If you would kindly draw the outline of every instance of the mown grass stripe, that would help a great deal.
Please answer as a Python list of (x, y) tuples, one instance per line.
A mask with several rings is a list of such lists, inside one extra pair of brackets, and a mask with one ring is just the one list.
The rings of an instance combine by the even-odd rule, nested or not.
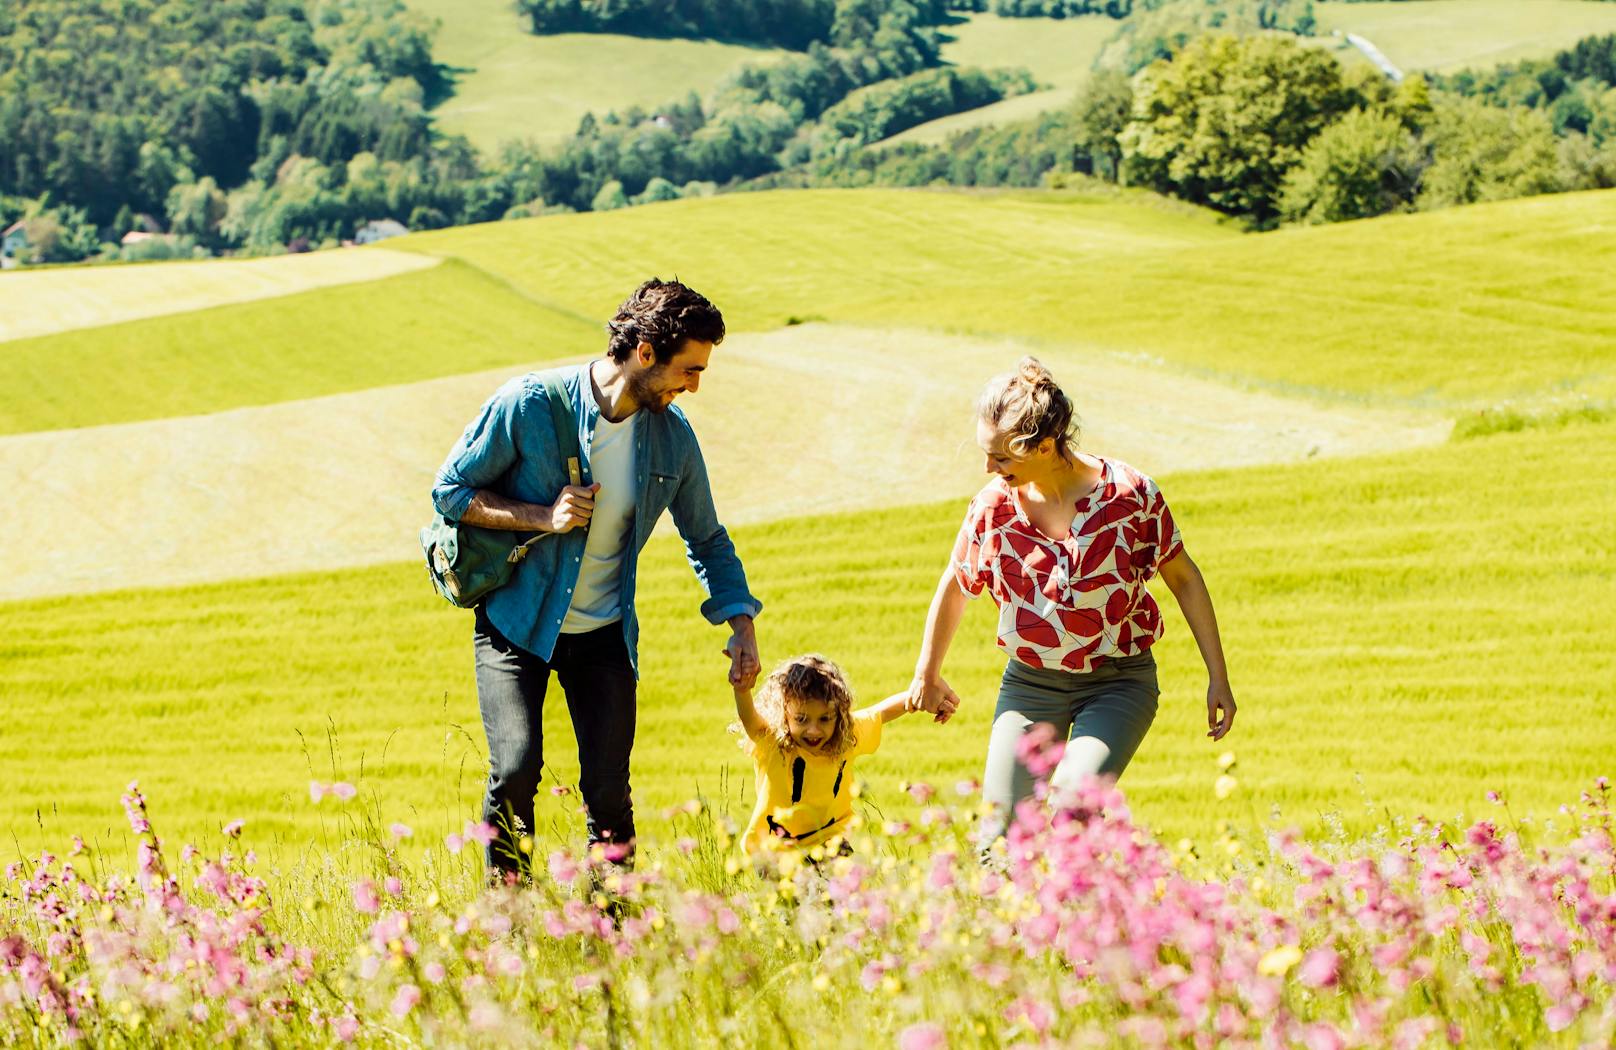
[(0, 435), (183, 416), (365, 389), (599, 351), (603, 338), (599, 327), (532, 302), (530, 293), (507, 287), (503, 278), (481, 272), (469, 264), (451, 260), (428, 271), (265, 300), (0, 344)]

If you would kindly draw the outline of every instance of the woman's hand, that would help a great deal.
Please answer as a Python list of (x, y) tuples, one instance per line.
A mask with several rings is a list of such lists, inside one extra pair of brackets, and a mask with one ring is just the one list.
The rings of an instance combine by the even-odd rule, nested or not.
[(947, 683), (939, 677), (932, 681), (918, 674), (911, 683), (905, 710), (912, 713), (923, 711), (934, 715), (934, 720), (940, 724), (945, 723), (953, 716), (960, 702), (959, 697)]
[(1209, 729), (1208, 735), (1214, 741), (1220, 740), (1230, 731), (1236, 712), (1236, 706), (1229, 683), (1225, 680), (1213, 680), (1209, 685), (1207, 696), (1207, 722)]

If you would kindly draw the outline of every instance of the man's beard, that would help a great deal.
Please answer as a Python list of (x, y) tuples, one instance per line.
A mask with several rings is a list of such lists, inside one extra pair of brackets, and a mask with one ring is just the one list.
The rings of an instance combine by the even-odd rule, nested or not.
[(627, 391), (638, 406), (657, 414), (665, 412), (671, 402), (664, 400), (665, 391), (659, 389), (655, 384), (655, 380), (666, 370), (660, 364), (628, 376)]

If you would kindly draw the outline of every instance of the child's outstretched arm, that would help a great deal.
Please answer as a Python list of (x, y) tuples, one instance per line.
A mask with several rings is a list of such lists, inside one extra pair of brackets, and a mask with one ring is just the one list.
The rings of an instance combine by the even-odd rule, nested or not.
[(737, 717), (750, 740), (756, 741), (767, 735), (767, 727), (755, 708), (751, 688), (735, 685), (734, 693)]
[(909, 695), (907, 691), (892, 696), (859, 712), (861, 714), (867, 712), (875, 712), (879, 714), (884, 725), (908, 713), (907, 704)]

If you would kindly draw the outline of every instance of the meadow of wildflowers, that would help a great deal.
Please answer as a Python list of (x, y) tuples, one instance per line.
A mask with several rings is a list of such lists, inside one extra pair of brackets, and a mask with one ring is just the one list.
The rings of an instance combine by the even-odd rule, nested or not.
[[(136, 784), (122, 799), (137, 845), (134, 858), (94, 856), (82, 844), (8, 867), (0, 894), (0, 1046), (195, 1044), (417, 1046), (897, 1046), (907, 1050), (999, 1046), (1296, 1047), (1611, 1046), (1616, 1031), (1616, 857), (1608, 782), (1601, 778), (1550, 827), (1516, 822), (1496, 796), (1498, 819), (1461, 827), (1414, 819), (1372, 838), (1309, 843), (1281, 830), (1243, 837), (1227, 827), (1210, 855), (1160, 842), (1133, 822), (1121, 792), (1097, 781), (1058, 799), (1024, 803), (1009, 837), (984, 858), (972, 843), (976, 785), (910, 786), (919, 817), (903, 824), (861, 816), (853, 856), (821, 858), (762, 875), (740, 860), (733, 823), (697, 801), (668, 814), (673, 841), (646, 845), (633, 872), (532, 844), (532, 886), (484, 889), (478, 852), (493, 830), (475, 823), (437, 843), (371, 813), (349, 821), (349, 844), (264, 874), (239, 821), (225, 826), (217, 856), (167, 842)], [(350, 784), (313, 784), (310, 803), (365, 808)], [(1033, 737), (1025, 753), (1036, 769), (1051, 769), (1059, 748)], [(1223, 756), (1218, 792), (1238, 792), (1232, 755)]]

